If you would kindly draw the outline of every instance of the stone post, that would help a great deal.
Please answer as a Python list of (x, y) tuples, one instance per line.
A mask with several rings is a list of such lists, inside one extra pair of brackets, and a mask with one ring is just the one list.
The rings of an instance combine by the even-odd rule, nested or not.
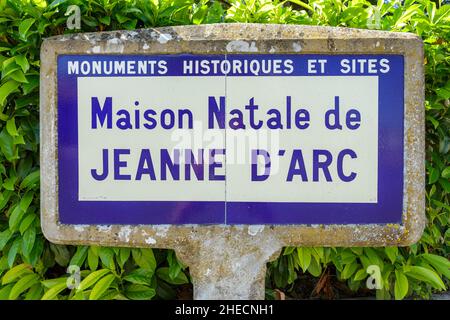
[(194, 300), (229, 300), (233, 299), (254, 300), (263, 300), (265, 296), (266, 263), (277, 258), (281, 250), (281, 244), (275, 237), (265, 237), (261, 232), (265, 226), (254, 226), (249, 228), (237, 227), (224, 229), (222, 233), (209, 233), (177, 251), (177, 254), (183, 262), (189, 266), (190, 273), (193, 279), (194, 291)]

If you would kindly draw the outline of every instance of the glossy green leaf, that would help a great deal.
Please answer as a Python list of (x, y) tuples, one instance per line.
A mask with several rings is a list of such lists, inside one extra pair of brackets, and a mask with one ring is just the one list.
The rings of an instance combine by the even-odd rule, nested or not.
[(311, 262), (311, 250), (308, 248), (297, 248), (298, 257), (300, 266), (302, 268), (303, 272), (306, 272)]
[(115, 275), (109, 274), (111, 275), (107, 275), (98, 281), (93, 288), (89, 297), (89, 300), (97, 300), (101, 298), (103, 294), (104, 294), (111, 284), (115, 279)]
[(36, 235), (36, 231), (34, 228), (30, 228), (26, 230), (23, 235), (22, 246), (22, 253), (25, 257), (29, 257), (29, 254), (30, 256), (32, 250), (35, 243)]
[(314, 258), (310, 260), (312, 261), (311, 262), (308, 268), (308, 272), (315, 277), (319, 277), (320, 276), (322, 272), (322, 268), (319, 262)]
[(442, 281), (442, 280), (434, 271), (424, 267), (416, 266), (405, 266), (404, 268), (404, 272), (407, 276), (418, 280), (425, 281), (431, 284), (434, 288), (442, 290), (446, 290), (446, 287)]
[(110, 248), (100, 248), (99, 251), (99, 256), (102, 262), (105, 267), (111, 269), (111, 270), (115, 269), (114, 258), (114, 253), (112, 249)]
[(149, 300), (154, 297), (156, 293), (155, 289), (149, 287), (144, 285), (138, 284), (130, 284), (132, 285), (128, 286), (125, 292), (127, 297), (130, 299), (135, 300)]
[(10, 74), (9, 77), (14, 80), (21, 83), (27, 83), (28, 81), (23, 72), (19, 69)]
[(352, 262), (354, 263), (346, 264), (341, 274), (342, 279), (348, 279), (357, 271), (360, 266), (356, 262)]
[(20, 70), (20, 66), (15, 63), (14, 58), (9, 58), (3, 62), (3, 66), (1, 74), (1, 78), (2, 80), (7, 78), (10, 77), (11, 74), (18, 70)]
[(6, 124), (6, 128), (9, 134), (13, 137), (18, 135), (17, 129), (15, 124), (15, 120), (16, 119), (12, 118), (8, 120)]
[(18, 238), (16, 238), (10, 248), (7, 255), (8, 266), (11, 268), (14, 264), (20, 247), (21, 247), (22, 239)]
[(366, 270), (367, 269), (361, 269), (357, 271), (354, 276), (354, 280), (357, 281), (362, 280), (368, 277), (369, 276)]
[(398, 248), (396, 247), (385, 247), (385, 252), (392, 264), (393, 263), (396, 261), (398, 254)]
[(26, 38), (27, 33), (32, 25), (34, 24), (35, 20), (36, 19), (30, 18), (23, 20), (19, 25), (19, 33), (21, 38)]
[(394, 290), (395, 298), (396, 300), (400, 300), (404, 298), (408, 292), (408, 280), (406, 276), (400, 271), (396, 270), (395, 273), (395, 281)]
[(72, 257), (70, 261), (70, 265), (74, 265), (81, 266), (84, 262), (87, 256), (88, 252), (88, 247), (84, 246), (79, 246), (81, 247), (78, 247), (75, 253)]
[(443, 178), (450, 179), (450, 166), (446, 167), (442, 172), (441, 175)]
[(13, 284), (8, 285), (3, 287), (0, 287), (0, 300), (5, 300), (9, 299), (9, 295), (11, 290), (12, 290)]
[(17, 180), (17, 178), (16, 176), (12, 176), (5, 179), (5, 180), (2, 186), (7, 190), (12, 191), (14, 191), (15, 188), (15, 184)]
[(450, 193), (450, 181), (447, 179), (439, 179), (439, 183), (445, 191), (446, 193)]
[(30, 288), (26, 294), (25, 296), (25, 300), (39, 300), (43, 294), (43, 287), (38, 283), (30, 287)]
[(13, 287), (10, 292), (9, 297), (10, 300), (14, 300), (18, 298), (18, 297), (32, 286), (37, 283), (39, 282), (39, 276), (33, 273), (25, 276), (20, 279)]
[(30, 66), (27, 59), (24, 55), (18, 55), (14, 57), (15, 59), (15, 63), (21, 67), (23, 73), (25, 73), (29, 70)]
[(122, 279), (131, 283), (138, 284), (146, 285), (150, 285), (152, 278), (152, 277), (154, 273), (151, 271), (144, 269), (136, 269), (129, 274), (124, 277)]
[(13, 232), (18, 230), (20, 224), (25, 213), (20, 207), (19, 205), (16, 205), (12, 211), (12, 212), (9, 218), (9, 229)]
[(172, 279), (170, 278), (169, 273), (169, 268), (167, 267), (163, 267), (158, 269), (157, 269), (156, 273), (158, 277), (170, 284), (176, 284), (174, 285), (184, 284), (189, 282), (186, 276), (183, 272), (180, 272), (177, 277), (178, 278)]
[(121, 248), (119, 254), (118, 258), (118, 262), (121, 268), (122, 267), (123, 267), (126, 262), (129, 258), (131, 253), (131, 250), (128, 248)]
[(66, 284), (68, 278), (66, 277), (60, 277), (62, 278), (57, 278), (49, 279), (41, 281), (42, 286), (49, 289), (53, 287), (63, 283)]
[(82, 280), (79, 287), (78, 286), (78, 290), (85, 290), (89, 288), (93, 285), (103, 277), (111, 272), (109, 269), (100, 269), (89, 274), (86, 278)]
[(3, 249), (10, 239), (11, 239), (12, 233), (9, 229), (3, 230), (5, 231), (0, 232), (0, 250), (4, 250)]
[(9, 134), (6, 129), (7, 128), (3, 128), (3, 129), (0, 133), (0, 149), (8, 161), (11, 162), (16, 158), (15, 150), (14, 146), (13, 139)]
[(50, 248), (54, 255), (55, 260), (57, 264), (64, 267), (68, 265), (70, 260), (70, 254), (68, 249), (65, 245), (50, 244)]
[(11, 283), (15, 281), (19, 278), (26, 274), (28, 274), (32, 273), (31, 268), (32, 267), (28, 264), (23, 263), (12, 268), (5, 273), (2, 278), (2, 285), (5, 285)]
[(67, 289), (67, 285), (65, 281), (64, 283), (60, 283), (55, 285), (45, 292), (46, 293), (42, 296), (41, 300), (51, 300), (56, 299), (58, 294), (59, 294), (66, 289)]
[(439, 170), (436, 168), (431, 168), (430, 173), (429, 171), (429, 176), (428, 183), (431, 184), (435, 183), (439, 178), (440, 174)]
[(21, 200), (19, 204), (20, 209), (26, 212), (33, 199), (34, 195), (34, 191), (29, 191), (25, 193), (25, 194)]
[(90, 248), (89, 247), (88, 254), (88, 262), (89, 268), (93, 271), (95, 271), (97, 269), (98, 265), (98, 261), (99, 259), (98, 255), (94, 249)]
[(22, 182), (20, 186), (20, 188), (24, 189), (32, 186), (39, 182), (40, 175), (40, 171), (38, 170), (36, 170), (28, 175)]
[(432, 254), (423, 254), (422, 257), (434, 267), (438, 272), (442, 274), (449, 279), (450, 279), (450, 262), (447, 258), (440, 256)]

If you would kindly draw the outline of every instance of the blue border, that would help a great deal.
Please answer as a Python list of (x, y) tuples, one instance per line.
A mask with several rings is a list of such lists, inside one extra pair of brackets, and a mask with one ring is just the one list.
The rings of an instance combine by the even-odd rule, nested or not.
[[(401, 223), (403, 203), (403, 187), (404, 77), (404, 59), (402, 55), (319, 55), (311, 54), (297, 55), (293, 54), (279, 55), (266, 54), (254, 55), (197, 55), (182, 54), (172, 55), (58, 55), (57, 77), (58, 95), (58, 159), (59, 181), (59, 222), (66, 224), (225, 224), (304, 224), (372, 224)], [(292, 59), (294, 63), (294, 72), (288, 76), (315, 76), (306, 74), (306, 60), (312, 58), (327, 58), (327, 75), (342, 75), (339, 70), (338, 60), (345, 58), (388, 58), (390, 62), (390, 72), (376, 75), (379, 79), (379, 117), (378, 132), (379, 136), (378, 163), (378, 203), (294, 203), (197, 201), (193, 202), (151, 201), (78, 201), (78, 150), (77, 117), (77, 75), (68, 75), (67, 60), (93, 61), (130, 60), (150, 59), (155, 60), (163, 59), (167, 61), (168, 71), (164, 76), (183, 76), (181, 67), (183, 59), (239, 59)], [(225, 76), (220, 73), (196, 74), (190, 76)], [(237, 75), (230, 73), (231, 76), (255, 76), (250, 73)], [(268, 73), (263, 76), (279, 76), (280, 74)], [(347, 75), (374, 75), (365, 73)], [(96, 76), (91, 74), (79, 76)]]

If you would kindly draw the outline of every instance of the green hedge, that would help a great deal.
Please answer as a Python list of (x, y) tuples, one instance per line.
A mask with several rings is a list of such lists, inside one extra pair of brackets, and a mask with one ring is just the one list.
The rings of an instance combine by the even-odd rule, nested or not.
[[(273, 299), (275, 287), (293, 296), (301, 283), (312, 282), (315, 295), (328, 296), (332, 285), (338, 283), (363, 295), (367, 276), (366, 267), (376, 263), (380, 268), (384, 287), (376, 292), (378, 298), (430, 297), (431, 292), (448, 288), (450, 276), (449, 262), (450, 178), (449, 154), (450, 144), (450, 88), (449, 73), (450, 5), (427, 0), (385, 1), (373, 3), (363, 0), (293, 0), (289, 1), (245, 0), (214, 1), (202, 0), (93, 0), (89, 1), (63, 0), (52, 1), (0, 0), (0, 243), (0, 299), (171, 299), (190, 291), (188, 271), (177, 260), (172, 250), (161, 250), (52, 245), (44, 239), (40, 229), (39, 208), (39, 51), (42, 38), (67, 32), (65, 13), (69, 5), (76, 4), (81, 8), (82, 31), (95, 31), (142, 28), (172, 25), (226, 22), (248, 22), (321, 25), (377, 29), (416, 33), (424, 39), (426, 58), (424, 62), (426, 67), (427, 185), (426, 194), (428, 225), (419, 244), (404, 248), (285, 248), (281, 257), (267, 267), (267, 297)], [(68, 289), (66, 281), (75, 281), (78, 276), (82, 282), (78, 289)], [(81, 267), (79, 276), (74, 267), (68, 268), (72, 275), (68, 278), (67, 269), (69, 265)]]

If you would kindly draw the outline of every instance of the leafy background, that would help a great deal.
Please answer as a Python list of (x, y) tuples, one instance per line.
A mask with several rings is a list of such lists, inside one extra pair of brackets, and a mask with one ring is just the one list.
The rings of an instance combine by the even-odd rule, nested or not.
[[(450, 5), (438, 0), (375, 1), (355, 0), (293, 0), (289, 1), (251, 0), (90, 0), (86, 1), (68, 0), (46, 1), (0, 0), (0, 299), (183, 299), (193, 296), (188, 270), (178, 262), (173, 251), (162, 250), (53, 245), (44, 239), (40, 228), (39, 207), (39, 49), (43, 37), (73, 32), (67, 29), (65, 13), (69, 5), (77, 4), (81, 10), (81, 31), (97, 31), (142, 28), (174, 25), (228, 22), (244, 22), (322, 25), (375, 29), (417, 33), (425, 42), (426, 92), (426, 160), (427, 180), (426, 195), (428, 224), (420, 242), (409, 247), (363, 248), (285, 248), (281, 257), (276, 261), (268, 264), (266, 297), (270, 299), (287, 297), (294, 298), (333, 298), (374, 295), (374, 291), (366, 288), (367, 270), (368, 265), (379, 265), (384, 289), (376, 290), (376, 297), (380, 299), (427, 298), (434, 292), (448, 289), (450, 280), (450, 264), (449, 260), (450, 178), (449, 154), (450, 144), (450, 88), (449, 73)], [(78, 279), (82, 284), (73, 288)]]

